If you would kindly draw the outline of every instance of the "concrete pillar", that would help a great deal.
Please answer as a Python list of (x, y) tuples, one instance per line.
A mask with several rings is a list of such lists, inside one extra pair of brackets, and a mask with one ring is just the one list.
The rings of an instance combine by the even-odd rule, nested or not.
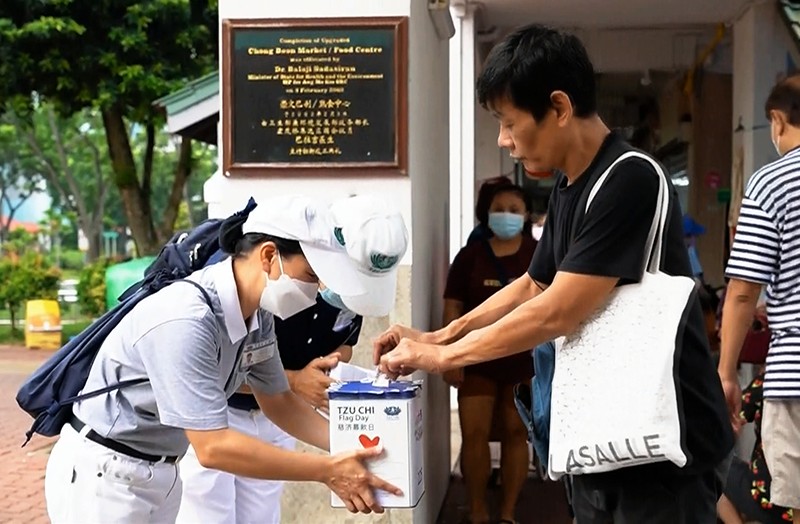
[[(353, 363), (371, 367), (371, 340), (391, 323), (400, 322), (427, 330), (440, 321), (443, 289), (448, 266), (447, 224), (449, 220), (448, 195), (448, 45), (437, 33), (426, 3), (418, 0), (340, 0), (334, 3), (327, 0), (265, 0), (261, 2), (241, 2), (234, 0), (219, 0), (220, 28), (224, 19), (265, 19), (374, 17), (408, 17), (407, 55), (408, 145), (407, 175), (371, 176), (367, 168), (355, 174), (327, 173), (268, 177), (256, 171), (245, 176), (229, 177), (218, 171), (207, 182), (204, 191), (211, 218), (225, 216), (239, 208), (250, 195), (256, 199), (285, 194), (303, 194), (328, 201), (354, 194), (370, 193), (381, 196), (402, 210), (412, 242), (401, 264), (395, 308), (386, 318), (366, 319), (359, 344), (355, 348)], [(311, 483), (289, 483), (284, 493), (282, 523), (334, 522), (341, 523), (358, 522), (427, 523), (434, 522), (443, 501), (449, 478), (449, 412), (448, 391), (439, 377), (425, 378), (425, 472), (426, 493), (416, 508), (390, 510), (382, 516), (354, 516), (341, 509), (330, 509), (330, 493), (324, 486)], [(221, 107), (221, 122), (229, 108)], [(220, 166), (224, 141), (220, 140)]]
[(449, 45), (450, 62), (449, 67), (450, 86), (449, 90), (450, 154), (450, 218), (449, 251), (451, 261), (465, 243), (474, 226), (475, 172), (475, 109), (476, 47), (475, 4), (460, 3), (451, 6), (451, 12), (454, 16), (455, 34)]
[(740, 142), (744, 153), (743, 170), (745, 181), (760, 167), (776, 158), (770, 139), (768, 123), (764, 113), (764, 104), (769, 93), (778, 78), (786, 72), (788, 58), (798, 63), (797, 43), (793, 42), (778, 12), (778, 3), (760, 2), (750, 6), (734, 24), (733, 37), (733, 115), (732, 130), (742, 124), (743, 128), (734, 139), (734, 143)]

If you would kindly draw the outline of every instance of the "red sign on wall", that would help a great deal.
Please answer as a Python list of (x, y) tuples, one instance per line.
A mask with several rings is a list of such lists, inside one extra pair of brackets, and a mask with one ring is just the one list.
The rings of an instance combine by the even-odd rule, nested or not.
[(715, 171), (709, 171), (705, 176), (705, 184), (707, 188), (714, 189), (719, 189), (722, 181), (722, 177), (720, 173)]

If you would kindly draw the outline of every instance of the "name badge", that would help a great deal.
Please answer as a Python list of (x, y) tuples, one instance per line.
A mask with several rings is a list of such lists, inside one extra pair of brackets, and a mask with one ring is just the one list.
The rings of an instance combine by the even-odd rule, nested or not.
[(240, 362), (240, 370), (245, 371), (252, 366), (270, 359), (275, 353), (276, 344), (274, 340), (272, 341), (260, 341), (245, 345)]

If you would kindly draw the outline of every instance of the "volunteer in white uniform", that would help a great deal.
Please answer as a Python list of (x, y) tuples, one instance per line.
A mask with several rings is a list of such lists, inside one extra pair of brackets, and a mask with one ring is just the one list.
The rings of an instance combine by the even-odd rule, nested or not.
[[(359, 271), (359, 279), (368, 291), (364, 296), (347, 298), (357, 310), (369, 315), (387, 315), (394, 305), (397, 267), (407, 248), (408, 240), (407, 232), (401, 213), (391, 210), (385, 202), (365, 194), (336, 201), (331, 207), (332, 233), (337, 243), (346, 248)], [(181, 463), (183, 497), (177, 523), (182, 524), (248, 524), (253, 523), (276, 524), (280, 522), (281, 498), (283, 482), (254, 479), (202, 467), (191, 447)], [(328, 355), (333, 349), (353, 350), (348, 346), (339, 346), (349, 342), (356, 329), (360, 328), (361, 319), (351, 328), (354, 315), (344, 303), (341, 297), (330, 288), (321, 290), (322, 297), (341, 312), (323, 303), (292, 317), (282, 324), (278, 339), (282, 358), (288, 369), (313, 368), (316, 391), (305, 392), (306, 400), (316, 408), (326, 409), (325, 389), (331, 381), (324, 374), (325, 370), (334, 366), (341, 355)], [(252, 409), (256, 407), (249, 395), (238, 392), (229, 401), (228, 421), (232, 428), (284, 448), (294, 449), (294, 440), (260, 412)], [(292, 328), (303, 333), (286, 332)], [(310, 355), (309, 349), (319, 354)], [(294, 322), (302, 318), (307, 322)]]
[(271, 420), (292, 435), (322, 449), (328, 449), (328, 424), (322, 417), (290, 391), (276, 349), (272, 314), (288, 317), (314, 303), (320, 280), (336, 292), (362, 294), (365, 290), (349, 257), (331, 236), (328, 210), (298, 196), (263, 201), (246, 220), (227, 229), (240, 233), (232, 258), (198, 271), (189, 277), (206, 290), (214, 306), (210, 309), (198, 288), (178, 281), (139, 303), (107, 337), (93, 364), (85, 389), (92, 391), (130, 379), (146, 377), (149, 381), (82, 401), (74, 406), (74, 420), (65, 425), (48, 461), (45, 484), (48, 513), (53, 523), (175, 522), (182, 491), (177, 461), (192, 443), (201, 465), (253, 478), (320, 481), (346, 500), (350, 511), (381, 511), (371, 489), (399, 490), (368, 472), (361, 462), (376, 453), (366, 450), (334, 456), (296, 453), (278, 448), (228, 428), (227, 398), (246, 382)]

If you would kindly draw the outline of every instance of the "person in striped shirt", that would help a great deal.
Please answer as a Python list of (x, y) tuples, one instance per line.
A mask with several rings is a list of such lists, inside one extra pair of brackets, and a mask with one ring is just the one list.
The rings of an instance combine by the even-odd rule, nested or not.
[(773, 89), (766, 102), (766, 113), (770, 123), (771, 138), (780, 158), (757, 171), (750, 179), (744, 197), (726, 273), (730, 280), (724, 308), (721, 330), (721, 356), (719, 371), (734, 426), (740, 425), (741, 390), (737, 378), (737, 363), (746, 332), (752, 320), (762, 287), (766, 285), (768, 321), (772, 334), (766, 365), (762, 434), (766, 462), (772, 478), (770, 501), (774, 504), (794, 509), (794, 523), (800, 524), (800, 390), (800, 75), (794, 75), (779, 82)]

